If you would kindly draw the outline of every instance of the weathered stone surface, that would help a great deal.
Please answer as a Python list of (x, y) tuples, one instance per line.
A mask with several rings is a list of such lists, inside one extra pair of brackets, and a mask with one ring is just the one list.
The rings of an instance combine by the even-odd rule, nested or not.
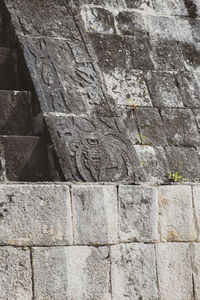
[(118, 118), (103, 118), (68, 116), (70, 117), (57, 117), (53, 115), (45, 118), (51, 131), (51, 136), (57, 152), (66, 180), (77, 181), (86, 181), (90, 182), (97, 181), (125, 181), (133, 179), (134, 173), (133, 163), (137, 164), (137, 159), (131, 145), (129, 140), (126, 136), (125, 128)]
[(193, 211), (192, 197), (191, 186), (183, 186), (167, 186), (159, 187), (159, 229), (161, 241), (193, 241), (197, 239), (195, 228), (194, 218)]
[(90, 38), (97, 55), (99, 62), (100, 66), (111, 67), (126, 67), (126, 57), (124, 49), (122, 45), (122, 39), (120, 36), (116, 35), (110, 35), (110, 34), (103, 36), (94, 33), (90, 33)]
[(171, 71), (175, 70), (178, 71), (184, 71), (185, 69), (184, 61), (183, 56), (181, 52), (181, 48), (179, 46), (178, 42), (176, 41), (164, 39), (159, 37), (159, 38), (153, 40), (153, 39), (150, 40), (150, 44), (152, 56), (153, 62), (154, 60), (155, 69), (162, 71)]
[(177, 18), (177, 23), (180, 34), (181, 41), (185, 43), (192, 43), (190, 44), (199, 43), (200, 41), (199, 32), (200, 26), (200, 22), (198, 18), (194, 19), (192, 19), (187, 17), (185, 18)]
[(128, 36), (124, 38), (124, 47), (126, 51), (126, 56), (127, 64), (130, 68), (130, 65), (133, 69), (150, 70), (151, 70), (155, 68), (150, 54), (149, 41), (146, 35), (142, 34), (138, 33), (140, 34), (136, 34), (132, 37), (133, 36)]
[(175, 174), (178, 170), (180, 177), (181, 175), (184, 180), (194, 180), (200, 178), (200, 170), (199, 166), (200, 162), (200, 157), (198, 157), (198, 154), (196, 149), (191, 147), (167, 147), (166, 149), (166, 153), (169, 165), (169, 171)]
[(145, 137), (149, 139), (146, 141), (153, 145), (158, 146), (163, 146), (167, 145), (167, 142), (165, 133), (162, 120), (160, 115), (158, 109), (154, 108), (141, 108), (135, 111), (137, 123), (140, 134)]
[(159, 107), (157, 108), (166, 107), (183, 107), (182, 97), (184, 97), (184, 95), (180, 95), (180, 91), (178, 89), (177, 84), (175, 80), (174, 73), (168, 72), (149, 71), (148, 73), (147, 71), (145, 78), (146, 78), (146, 82), (151, 99), (154, 107)]
[(161, 110), (161, 113), (167, 138), (169, 145), (174, 146), (183, 146), (187, 147), (194, 146), (199, 146), (200, 144), (200, 137), (195, 118), (191, 110), (183, 108), (184, 109), (178, 109), (166, 108)]
[(152, 106), (148, 91), (143, 76), (143, 72), (140, 70), (129, 70), (122, 68), (113, 68), (115, 69), (108, 68), (104, 68), (103, 72), (108, 95), (110, 97), (114, 100), (114, 107), (125, 107), (131, 110), (131, 105), (146, 106)]
[[(34, 1), (26, 0), (20, 0), (14, 1), (10, 0), (6, 0), (6, 3), (12, 13), (12, 22), (14, 25), (18, 35), (28, 35), (38, 37), (43, 36), (47, 36), (53, 38), (67, 38), (80, 39), (80, 34), (78, 29), (75, 23), (72, 13), (65, 0), (55, 0), (57, 1), (49, 0), (44, 0), (42, 1), (38, 0)], [(15, 14), (17, 14), (17, 18), (14, 18)], [(53, 21), (51, 20), (53, 15)]]
[(115, 246), (111, 246), (111, 273), (112, 293), (113, 299), (118, 300), (133, 299), (137, 300), (141, 299), (150, 300), (158, 300), (158, 294), (156, 280), (156, 265), (155, 260), (154, 245), (136, 244), (132, 244), (122, 244)]
[(189, 244), (183, 243), (164, 243), (156, 245), (157, 260), (158, 270), (158, 276), (160, 295), (160, 299), (180, 300), (187, 300), (193, 298), (192, 275), (191, 261), (189, 248)]
[(59, 245), (72, 244), (72, 232), (71, 215), (70, 208), (71, 210), (69, 191), (68, 187), (56, 185), (28, 185), (4, 185), (0, 186), (0, 244), (7, 244), (16, 246), (21, 245)]
[(179, 36), (174, 17), (159, 16), (151, 15), (145, 15), (145, 18), (147, 26), (148, 31), (151, 38), (152, 39), (158, 40), (161, 38), (165, 40), (176, 41), (180, 40), (179, 39)]
[(186, 69), (190, 71), (200, 71), (200, 47), (199, 43), (194, 44), (186, 43), (181, 43), (180, 46), (181, 51), (183, 55), (185, 66)]
[(142, 13), (138, 12), (132, 12), (122, 11), (116, 16), (117, 26), (122, 35), (129, 35), (133, 36), (138, 33), (144, 33), (146, 32), (144, 18)]
[(187, 9), (184, 4), (184, 1), (182, 0), (173, 0), (175, 1), (167, 0), (163, 1), (159, 0), (154, 0), (154, 3), (155, 11), (162, 14), (173, 15), (188, 15), (188, 13)]
[(111, 298), (109, 291), (109, 272), (108, 251), (106, 247), (96, 249), (92, 247), (69, 247), (65, 248), (61, 247), (57, 248), (34, 248), (33, 257), (35, 291), (35, 298), (40, 300), (47, 299), (64, 300), (68, 299), (81, 300), (89, 299), (87, 300), (110, 300)]
[(119, 235), (120, 241), (126, 242), (129, 241), (150, 242), (158, 240), (158, 234), (157, 230), (158, 224), (158, 206), (157, 189), (153, 187), (126, 186), (125, 186), (120, 186), (119, 189)]
[(200, 196), (200, 186), (198, 185), (199, 186), (194, 186), (192, 187), (193, 193), (194, 209), (194, 215), (196, 223), (196, 228), (198, 236), (198, 242), (200, 239), (200, 200), (199, 202)]
[(30, 93), (26, 92), (0, 91), (0, 101), (1, 105), (0, 116), (0, 134), (3, 135), (29, 135), (32, 133), (33, 127), (32, 110), (31, 97)]
[(188, 72), (183, 72), (175, 74), (176, 83), (177, 83), (179, 90), (180, 96), (185, 106), (189, 108), (200, 108), (200, 81), (199, 83), (200, 78), (194, 73)]
[(85, 185), (83, 186), (72, 186), (72, 203), (73, 211), (74, 233), (74, 240), (75, 244), (84, 245), (88, 245), (92, 244), (96, 245), (103, 244), (110, 244), (117, 243), (118, 239), (118, 220), (117, 197), (117, 191), (116, 187), (112, 186)]
[(193, 109), (193, 113), (195, 117), (197, 124), (197, 125), (200, 131), (200, 109)]
[(90, 32), (94, 32), (111, 34), (115, 33), (114, 16), (112, 13), (105, 9), (100, 8), (96, 8), (84, 7), (81, 10), (81, 15), (83, 20), (85, 24), (86, 30)]
[(10, 181), (24, 181), (28, 182), (39, 181), (46, 181), (51, 180), (50, 175), (50, 171), (48, 163), (47, 149), (46, 138), (32, 137), (10, 136), (4, 136), (0, 138), (0, 142), (4, 155), (6, 174), (6, 178)]
[(164, 149), (163, 147), (155, 147), (144, 145), (135, 145), (134, 147), (139, 163), (139, 168), (143, 171), (144, 175), (145, 176), (141, 178), (137, 178), (139, 182), (140, 181), (154, 182), (161, 183), (166, 181), (168, 176), (169, 171), (168, 164)]
[(200, 264), (200, 244), (196, 243), (192, 243), (191, 247), (190, 248), (192, 260), (192, 267), (194, 283), (194, 291), (195, 299), (199, 299), (200, 297), (200, 276), (199, 272)]
[(1, 258), (0, 263), (0, 287), (1, 293), (0, 298), (3, 299), (16, 300), (20, 300), (24, 299), (29, 300), (33, 299), (32, 290), (32, 284), (31, 279), (32, 275), (31, 272), (30, 251), (19, 248), (5, 247), (0, 247), (0, 254)]

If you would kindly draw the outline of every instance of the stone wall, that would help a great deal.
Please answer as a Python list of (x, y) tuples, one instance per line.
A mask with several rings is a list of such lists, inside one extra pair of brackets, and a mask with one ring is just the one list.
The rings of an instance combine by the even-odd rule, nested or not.
[(102, 185), (96, 184), (1, 184), (0, 189), (0, 281), (1, 299), (16, 300), (45, 300), (49, 299), (60, 300), (84, 300), (88, 299), (109, 300), (137, 299), (154, 300), (158, 299), (175, 300), (200, 299), (200, 281), (198, 268), (200, 267), (200, 186), (195, 184), (154, 186), (150, 185), (114, 185), (108, 184)]

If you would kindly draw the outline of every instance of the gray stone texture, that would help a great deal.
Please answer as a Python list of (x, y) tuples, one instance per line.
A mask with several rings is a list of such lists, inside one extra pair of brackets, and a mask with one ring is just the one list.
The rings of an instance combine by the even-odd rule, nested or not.
[(112, 260), (111, 269), (112, 297), (116, 300), (135, 299), (139, 300), (140, 299), (155, 300), (159, 299), (158, 295), (156, 279), (156, 266), (154, 249), (154, 245), (136, 244), (133, 243), (129, 244), (122, 244), (114, 246), (111, 246), (111, 262)]
[(120, 186), (119, 189), (119, 235), (120, 241), (125, 242), (132, 241), (147, 242), (158, 241), (158, 231), (157, 233), (158, 225), (158, 206), (157, 189), (153, 187), (127, 186)]
[(108, 251), (106, 247), (99, 248), (87, 247), (77, 247), (44, 248), (34, 248), (33, 255), (34, 279), (35, 297), (39, 300), (47, 299), (64, 300), (68, 299), (81, 300), (110, 300), (111, 296), (109, 292), (110, 285), (109, 280), (109, 270)]
[(156, 245), (157, 263), (158, 275), (158, 279), (160, 295), (160, 299), (181, 300), (188, 300), (193, 298), (192, 275), (191, 259), (190, 254), (189, 244), (184, 243), (165, 243)]
[(165, 242), (176, 241), (194, 241), (197, 239), (197, 235), (195, 227), (195, 223), (193, 211), (193, 204), (191, 187), (186, 185), (182, 186), (163, 186), (159, 187), (159, 227), (160, 237), (161, 241)]
[(16, 248), (10, 247), (0, 247), (0, 291), (1, 289), (0, 299), (5, 300), (33, 300), (32, 287), (32, 276), (30, 256), (30, 251), (27, 249)]
[(22, 185), (2, 185), (0, 188), (0, 245), (7, 245), (17, 246), (22, 245), (67, 245), (72, 244), (71, 206), (70, 201), (69, 191), (68, 187), (63, 186), (35, 185), (29, 185), (26, 184)]
[(117, 243), (118, 239), (118, 215), (117, 192), (116, 187), (112, 186), (85, 185), (79, 186), (72, 186), (72, 205), (73, 211), (74, 233), (74, 243), (81, 245), (91, 245), (112, 244)]
[(190, 248), (192, 261), (193, 281), (194, 279), (194, 291), (195, 299), (199, 300), (198, 299), (200, 298), (200, 276), (199, 272), (200, 262), (200, 244), (196, 243), (193, 243)]

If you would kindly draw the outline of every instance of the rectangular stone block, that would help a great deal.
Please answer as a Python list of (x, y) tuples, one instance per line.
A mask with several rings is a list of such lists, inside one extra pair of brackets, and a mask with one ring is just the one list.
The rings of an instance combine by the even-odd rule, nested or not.
[(162, 120), (158, 109), (156, 108), (141, 108), (135, 111), (138, 128), (141, 136), (147, 137), (147, 143), (148, 141), (151, 145), (158, 146), (163, 146), (163, 147), (167, 145), (167, 141)]
[(161, 110), (161, 114), (163, 121), (166, 134), (168, 142), (170, 146), (177, 146), (192, 147), (199, 146), (200, 144), (200, 137), (195, 118), (191, 110), (186, 108), (181, 108), (177, 109), (171, 108), (165, 108)]
[(29, 135), (32, 133), (33, 129), (32, 106), (31, 100), (31, 96), (29, 92), (6, 91), (0, 91), (0, 101), (1, 105), (0, 116), (0, 135)]
[[(42, 0), (44, 1), (36, 0), (33, 1), (29, 0), (19, 0), (15, 1), (9, 0), (5, 0), (12, 17), (12, 22), (16, 30), (18, 35), (26, 35), (33, 36), (37, 37), (46, 36), (53, 38), (66, 38), (81, 39), (79, 31), (75, 23), (72, 13), (65, 0)], [(54, 16), (54, 20), (52, 22), (52, 15)], [(17, 18), (14, 17), (17, 12)]]
[(110, 265), (108, 259), (108, 249), (105, 247), (100, 248), (86, 247), (64, 247), (45, 248), (34, 248), (33, 255), (34, 279), (35, 296), (37, 300), (49, 299), (60, 300), (72, 299), (75, 300), (100, 300), (98, 299), (107, 300), (111, 300), (111, 296), (109, 291), (110, 287), (109, 278), (109, 273)]
[(108, 96), (114, 100), (114, 104), (115, 108), (121, 108), (131, 110), (132, 105), (141, 106), (152, 106), (152, 104), (146, 84), (144, 80), (143, 72), (140, 70), (127, 70), (123, 68), (104, 68), (103, 73)]
[(182, 180), (190, 181), (194, 181), (198, 180), (199, 177), (200, 179), (200, 170), (199, 166), (200, 162), (200, 158), (196, 149), (192, 147), (166, 147), (166, 154), (169, 166), (169, 171), (174, 174), (178, 171), (178, 176), (182, 176)]
[(0, 299), (5, 300), (3, 299), (16, 300), (23, 300), (21, 299), (31, 300), (33, 299), (32, 288), (32, 276), (30, 256), (30, 251), (27, 249), (16, 248), (10, 247), (0, 247), (0, 289), (1, 293), (0, 295)]
[(50, 130), (52, 140), (55, 146), (56, 152), (59, 158), (66, 181), (106, 182), (117, 181), (126, 181), (131, 180), (134, 176), (134, 170), (133, 161), (137, 166), (137, 159), (134, 150), (126, 133), (126, 129), (123, 123), (119, 118), (97, 117), (62, 116), (58, 117), (52, 115), (45, 118)]
[(195, 222), (194, 218), (193, 211), (192, 195), (191, 186), (183, 185), (175, 185), (171, 186), (161, 186), (158, 191), (159, 193), (159, 227), (160, 237), (161, 241), (195, 241), (197, 237), (195, 226)]
[(158, 278), (160, 295), (160, 299), (180, 300), (184, 300), (193, 299), (192, 271), (191, 260), (190, 253), (189, 244), (183, 243), (165, 243), (157, 244), (156, 247), (157, 265), (158, 271)]
[(182, 100), (182, 98), (180, 94), (180, 90), (178, 89), (176, 80), (175, 79), (174, 73), (154, 71), (150, 71), (145, 74), (145, 76), (146, 82), (153, 105), (155, 107), (161, 108), (162, 107), (182, 107), (184, 106)]
[(72, 240), (71, 207), (68, 187), (52, 185), (29, 185), (26, 184), (22, 185), (0, 185), (0, 244), (16, 246), (23, 245), (64, 245), (72, 244)]
[(117, 26), (118, 29), (122, 35), (128, 35), (133, 36), (138, 33), (143, 33), (144, 35), (146, 31), (145, 24), (143, 15), (141, 12), (137, 12), (133, 11), (133, 12), (124, 11), (120, 11), (116, 16)]
[(105, 9), (101, 8), (83, 7), (81, 10), (81, 16), (85, 25), (87, 31), (90, 32), (95, 32), (107, 34), (111, 34), (116, 33), (114, 21), (114, 14), (109, 11)]
[(160, 0), (154, 0), (154, 4), (155, 10), (157, 13), (171, 15), (184, 15), (182, 16), (188, 15), (188, 13), (187, 9), (184, 4), (184, 1), (182, 0), (173, 0), (175, 1), (167, 0), (164, 1)]
[(154, 245), (136, 244), (133, 243), (129, 244), (122, 244), (114, 246), (111, 246), (111, 276), (112, 292), (112, 296), (114, 300), (138, 300), (142, 299), (149, 300), (158, 300), (158, 295), (156, 273), (156, 266), (154, 249)]
[(10, 181), (24, 181), (28, 182), (43, 181), (47, 181), (51, 180), (50, 169), (47, 152), (47, 142), (45, 138), (24, 136), (4, 136), (0, 138), (0, 143), (2, 150), (2, 154), (4, 158), (5, 162), (6, 178)]
[(153, 187), (133, 186), (120, 186), (119, 189), (119, 235), (120, 241), (125, 242), (129, 241), (148, 242), (154, 242), (158, 240), (158, 231), (157, 233), (158, 225), (158, 206), (157, 189)]
[(72, 188), (72, 203), (73, 211), (74, 233), (74, 240), (75, 244), (84, 245), (92, 244), (96, 245), (117, 243), (118, 239), (118, 218), (117, 195), (117, 188), (113, 186), (86, 185), (78, 186), (73, 185)]
[[(137, 167), (136, 163), (138, 164), (138, 169), (137, 173), (139, 176), (138, 181), (147, 182), (161, 183), (166, 182), (167, 179), (168, 181), (168, 176), (169, 170), (168, 163), (164, 148), (162, 147), (156, 147), (140, 144), (142, 145), (135, 145), (134, 148), (135, 149), (138, 160), (138, 161), (139, 162), (135, 162), (135, 167)], [(145, 174), (141, 177), (140, 178), (140, 173)], [(144, 138), (147, 143), (150, 141)], [(141, 143), (141, 138), (140, 141)]]

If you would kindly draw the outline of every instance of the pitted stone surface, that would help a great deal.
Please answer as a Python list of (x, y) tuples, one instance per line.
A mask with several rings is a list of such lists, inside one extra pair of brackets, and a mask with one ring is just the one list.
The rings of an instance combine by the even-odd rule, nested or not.
[(121, 242), (134, 241), (147, 242), (154, 241), (158, 240), (157, 223), (158, 225), (158, 206), (157, 189), (149, 187), (125, 186), (120, 186), (119, 189), (119, 237)]
[(109, 292), (109, 272), (108, 249), (105, 247), (100, 248), (86, 247), (77, 247), (44, 248), (34, 248), (33, 257), (35, 292), (36, 299), (40, 300), (47, 299), (64, 300), (68, 299), (81, 300), (100, 300), (98, 299), (107, 300), (111, 300), (111, 296)]
[(199, 272), (200, 264), (200, 244), (196, 243), (193, 243), (190, 248), (192, 260), (192, 266), (194, 282), (194, 291), (196, 299), (199, 299), (200, 297), (200, 276)]
[(111, 246), (111, 273), (112, 293), (113, 299), (117, 300), (134, 299), (138, 300), (143, 298), (149, 300), (158, 300), (158, 294), (156, 280), (156, 265), (155, 260), (154, 245), (136, 244), (130, 244), (122, 244), (115, 246)]
[(160, 299), (181, 300), (179, 299), (186, 300), (193, 298), (192, 279), (192, 272), (191, 259), (190, 254), (189, 245), (185, 243), (174, 243), (168, 244), (170, 243), (164, 244), (165, 243), (156, 245), (157, 262), (158, 270), (158, 278), (160, 294)]
[(75, 244), (85, 245), (92, 244), (96, 245), (101, 244), (112, 244), (118, 242), (118, 220), (117, 197), (117, 191), (115, 187), (109, 186), (97, 186), (86, 185), (82, 186), (72, 186), (72, 203), (73, 211), (74, 233), (74, 240)]
[(176, 190), (173, 186), (163, 186), (159, 188), (159, 223), (160, 239), (165, 242), (168, 241), (195, 241), (197, 237), (195, 227), (195, 223), (193, 211), (192, 192), (190, 186), (176, 186)]
[(35, 185), (25, 185), (18, 186), (12, 185), (2, 185), (0, 188), (0, 244), (7, 244), (15, 246), (22, 245), (68, 245), (72, 243), (72, 230), (70, 206), (69, 188), (62, 186), (51, 186), (53, 187), (42, 185), (39, 186)]
[(13, 300), (33, 300), (32, 287), (32, 281), (31, 279), (32, 275), (31, 270), (30, 251), (27, 249), (16, 248), (10, 247), (0, 247), (0, 291), (1, 289), (0, 299)]

